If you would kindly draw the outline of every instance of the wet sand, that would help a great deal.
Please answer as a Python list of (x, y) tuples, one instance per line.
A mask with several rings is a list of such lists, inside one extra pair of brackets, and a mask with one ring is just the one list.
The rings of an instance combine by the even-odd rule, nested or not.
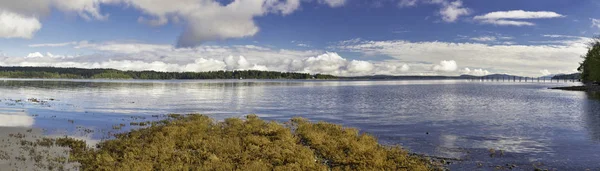
[(0, 127), (0, 170), (78, 170), (78, 164), (68, 162), (69, 154), (69, 149), (52, 145), (44, 146), (46, 145), (39, 145), (35, 142), (41, 141), (44, 137), (42, 133), (43, 131), (39, 129), (23, 127)]

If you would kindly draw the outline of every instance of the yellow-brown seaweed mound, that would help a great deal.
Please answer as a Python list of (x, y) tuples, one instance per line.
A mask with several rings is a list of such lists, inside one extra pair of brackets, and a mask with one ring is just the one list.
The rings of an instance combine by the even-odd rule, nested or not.
[(56, 145), (67, 146), (71, 148), (71, 160), (79, 162), (82, 170), (412, 170), (433, 170), (427, 159), (410, 155), (404, 150), (399, 147), (388, 147), (380, 145), (374, 137), (366, 134), (361, 134), (358, 130), (324, 122), (313, 123), (301, 118), (294, 118), (285, 124), (264, 121), (253, 115), (247, 116), (245, 120), (234, 118), (227, 119), (222, 122), (216, 122), (204, 115), (187, 115), (174, 117), (163, 122), (159, 122), (148, 127), (117, 135), (115, 139), (101, 142), (96, 148), (88, 148), (83, 141), (68, 138), (56, 139)]

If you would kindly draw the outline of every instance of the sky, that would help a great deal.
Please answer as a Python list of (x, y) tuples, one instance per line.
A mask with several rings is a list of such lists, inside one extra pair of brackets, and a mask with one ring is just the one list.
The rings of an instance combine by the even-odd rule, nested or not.
[(503, 74), (538, 76), (575, 72), (583, 55), (587, 52), (587, 43), (600, 32), (600, 1), (594, 0), (314, 0), (32, 0), (23, 1), (0, 0), (0, 66), (41, 66), (95, 68), (112, 68), (124, 70), (148, 70), (185, 72), (189, 71), (240, 70), (265, 70), (331, 74), (341, 76), (384, 75), (441, 75), (454, 76), (464, 74), (474, 75)]

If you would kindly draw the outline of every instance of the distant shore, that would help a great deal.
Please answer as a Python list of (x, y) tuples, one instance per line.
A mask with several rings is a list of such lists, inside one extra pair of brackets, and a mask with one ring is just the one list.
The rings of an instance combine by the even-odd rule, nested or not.
[(577, 86), (561, 87), (554, 87), (549, 89), (552, 89), (559, 90), (574, 91), (578, 91), (595, 92), (600, 92), (600, 85), (585, 85), (581, 86)]

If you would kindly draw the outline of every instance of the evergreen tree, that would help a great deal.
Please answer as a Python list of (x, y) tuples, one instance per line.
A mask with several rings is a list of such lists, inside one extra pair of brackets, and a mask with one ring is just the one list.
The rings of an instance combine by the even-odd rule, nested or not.
[(581, 74), (581, 78), (584, 83), (587, 83), (600, 82), (600, 37), (596, 38), (595, 38), (593, 42), (589, 46), (587, 54), (583, 56), (584, 60), (580, 65), (581, 66), (577, 69), (583, 74)]

